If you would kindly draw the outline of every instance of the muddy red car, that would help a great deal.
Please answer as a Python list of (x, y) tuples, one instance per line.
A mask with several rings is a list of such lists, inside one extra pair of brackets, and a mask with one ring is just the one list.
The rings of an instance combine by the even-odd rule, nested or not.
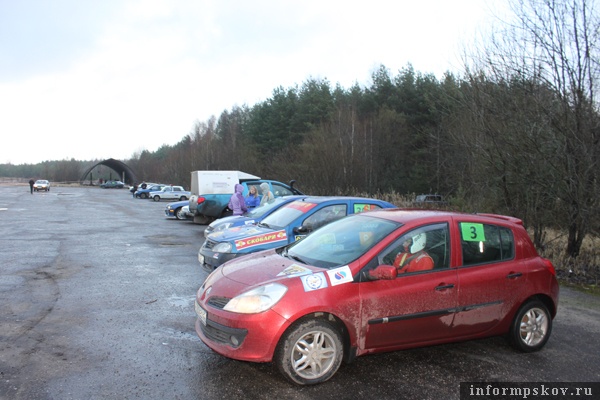
[(501, 335), (505, 335), (517, 350), (527, 352), (540, 350), (549, 339), (558, 303), (559, 288), (552, 263), (538, 255), (521, 221), (508, 216), (412, 210), (381, 210), (347, 217), (320, 228), (302, 240), (277, 250), (269, 250), (238, 258), (223, 265), (209, 275), (197, 293), (195, 306), (197, 315), (196, 330), (203, 342), (216, 352), (233, 359), (257, 362), (273, 362), (287, 379), (301, 385), (317, 384), (331, 379), (343, 361), (348, 362), (361, 355)]

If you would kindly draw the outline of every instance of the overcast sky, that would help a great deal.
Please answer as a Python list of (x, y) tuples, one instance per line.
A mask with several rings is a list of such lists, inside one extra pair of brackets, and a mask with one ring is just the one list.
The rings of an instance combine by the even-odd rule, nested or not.
[(338, 83), (347, 89), (355, 83), (368, 87), (372, 72), (382, 64), (394, 74), (411, 63), (417, 72), (434, 74), (439, 78), (447, 71), (460, 71), (462, 50), (491, 18), (488, 0), (393, 0), (387, 1), (313, 0), (0, 0), (0, 163), (18, 164), (67, 159), (87, 160), (112, 158), (127, 159), (144, 149), (154, 151), (163, 144), (174, 145), (189, 133), (197, 121), (203, 122), (237, 105), (253, 105), (270, 97), (275, 88), (300, 85), (309, 78), (327, 79), (333, 86)]

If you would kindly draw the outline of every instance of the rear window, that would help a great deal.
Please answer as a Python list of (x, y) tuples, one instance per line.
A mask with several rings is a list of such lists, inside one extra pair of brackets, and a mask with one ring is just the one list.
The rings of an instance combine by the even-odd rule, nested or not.
[(514, 258), (514, 239), (512, 231), (508, 228), (489, 224), (462, 222), (459, 225), (460, 230), (463, 265), (471, 265), (509, 260)]

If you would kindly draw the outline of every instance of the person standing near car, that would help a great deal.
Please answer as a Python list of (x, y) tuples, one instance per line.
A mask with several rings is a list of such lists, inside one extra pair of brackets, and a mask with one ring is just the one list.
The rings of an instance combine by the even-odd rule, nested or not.
[(30, 189), (30, 193), (33, 194), (33, 189), (35, 182), (33, 179), (30, 179), (29, 182)]
[(265, 182), (263, 182), (260, 186), (262, 194), (262, 197), (260, 202), (260, 206), (269, 203), (273, 200), (274, 200), (274, 196), (272, 192), (270, 190), (269, 184)]
[(243, 215), (247, 210), (244, 198), (242, 194), (244, 189), (243, 185), (237, 183), (234, 188), (235, 192), (231, 197), (228, 206), (233, 212), (233, 215), (236, 216)]
[(256, 207), (260, 205), (260, 197), (257, 190), (256, 186), (250, 186), (249, 188), (249, 192), (245, 199), (245, 203), (248, 208), (251, 208)]

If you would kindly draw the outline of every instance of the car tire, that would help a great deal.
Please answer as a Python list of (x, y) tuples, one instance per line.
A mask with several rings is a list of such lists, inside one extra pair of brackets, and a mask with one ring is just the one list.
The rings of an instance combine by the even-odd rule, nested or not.
[(534, 352), (540, 350), (547, 342), (550, 336), (552, 328), (552, 318), (545, 304), (538, 300), (530, 300), (521, 307), (515, 316), (509, 334), (509, 340), (513, 347), (522, 352)]
[(180, 207), (175, 210), (174, 214), (176, 218), (176, 219), (181, 220), (186, 219), (186, 215), (184, 211), (183, 212), (183, 207)]
[(153, 197), (153, 201), (157, 202), (160, 201), (160, 196), (157, 195)]
[(187, 200), (187, 197), (186, 196), (182, 196), (178, 199), (181, 201)]
[(332, 324), (325, 320), (319, 319), (312, 319), (294, 325), (285, 332), (277, 346), (274, 357), (274, 361), (280, 373), (290, 381), (300, 385), (312, 385), (324, 382), (331, 378), (340, 367), (343, 356), (343, 341), (340, 333)]
[(147, 199), (149, 197), (148, 193), (144, 193), (140, 196), (143, 197), (145, 199)]

